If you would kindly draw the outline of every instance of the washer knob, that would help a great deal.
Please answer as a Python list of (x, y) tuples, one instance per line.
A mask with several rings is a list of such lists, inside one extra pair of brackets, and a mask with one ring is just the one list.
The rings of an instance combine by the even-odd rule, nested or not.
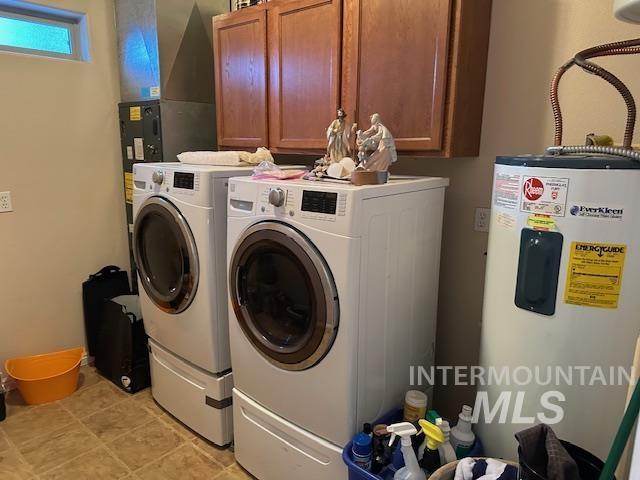
[(152, 181), (157, 184), (160, 185), (163, 183), (164, 179), (164, 173), (161, 171), (154, 171), (152, 175)]
[(280, 188), (274, 188), (270, 190), (268, 198), (270, 204), (276, 207), (280, 207), (284, 204), (285, 200), (285, 192)]

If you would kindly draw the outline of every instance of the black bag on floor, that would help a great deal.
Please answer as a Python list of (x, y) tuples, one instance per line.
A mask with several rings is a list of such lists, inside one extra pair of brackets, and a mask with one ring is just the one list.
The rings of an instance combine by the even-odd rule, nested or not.
[(99, 372), (118, 386), (129, 393), (133, 393), (150, 386), (150, 376), (147, 337), (139, 310), (138, 295), (124, 295), (111, 299), (104, 299), (102, 309), (102, 316), (96, 349), (95, 366)]
[(116, 266), (111, 265), (103, 268), (98, 272), (89, 276), (89, 278), (82, 284), (83, 304), (85, 326), (88, 351), (88, 355), (95, 357), (99, 331), (102, 318), (101, 310), (105, 299), (110, 299), (122, 295), (130, 294), (130, 288), (127, 273)]

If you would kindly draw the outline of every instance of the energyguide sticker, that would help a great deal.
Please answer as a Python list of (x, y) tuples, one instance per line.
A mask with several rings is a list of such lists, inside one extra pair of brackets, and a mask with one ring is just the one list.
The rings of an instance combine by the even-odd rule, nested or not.
[(617, 308), (620, 292), (627, 245), (620, 244), (579, 242), (575, 241), (571, 243), (571, 249), (568, 267), (564, 299), (565, 303), (584, 306), (613, 309)]

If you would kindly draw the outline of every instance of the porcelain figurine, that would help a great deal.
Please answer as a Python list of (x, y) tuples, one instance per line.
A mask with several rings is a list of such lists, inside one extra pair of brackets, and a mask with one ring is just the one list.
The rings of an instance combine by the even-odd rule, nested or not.
[(343, 158), (352, 156), (351, 139), (352, 135), (357, 125), (350, 125), (346, 120), (347, 115), (341, 107), (337, 112), (337, 117), (330, 125), (327, 129), (326, 135), (328, 142), (326, 158), (329, 164), (340, 162)]
[[(358, 131), (356, 142), (358, 149), (359, 168), (363, 168), (369, 171), (388, 171), (390, 165), (397, 160), (397, 155), (394, 138), (388, 128), (383, 125), (379, 114), (375, 113), (370, 117), (371, 125), (367, 131)], [(369, 155), (367, 153), (371, 151), (374, 151)]]

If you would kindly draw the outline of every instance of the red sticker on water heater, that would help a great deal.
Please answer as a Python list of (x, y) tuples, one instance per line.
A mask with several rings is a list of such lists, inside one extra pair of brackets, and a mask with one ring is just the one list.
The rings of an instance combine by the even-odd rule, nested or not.
[(525, 196), (528, 200), (535, 201), (539, 199), (543, 195), (544, 191), (544, 184), (539, 178), (535, 177), (529, 177), (524, 183), (523, 188), (523, 192)]
[(522, 194), (520, 208), (521, 211), (533, 214), (538, 214), (554, 216), (565, 216), (566, 205), (569, 179), (567, 178), (524, 176), (522, 183)]

